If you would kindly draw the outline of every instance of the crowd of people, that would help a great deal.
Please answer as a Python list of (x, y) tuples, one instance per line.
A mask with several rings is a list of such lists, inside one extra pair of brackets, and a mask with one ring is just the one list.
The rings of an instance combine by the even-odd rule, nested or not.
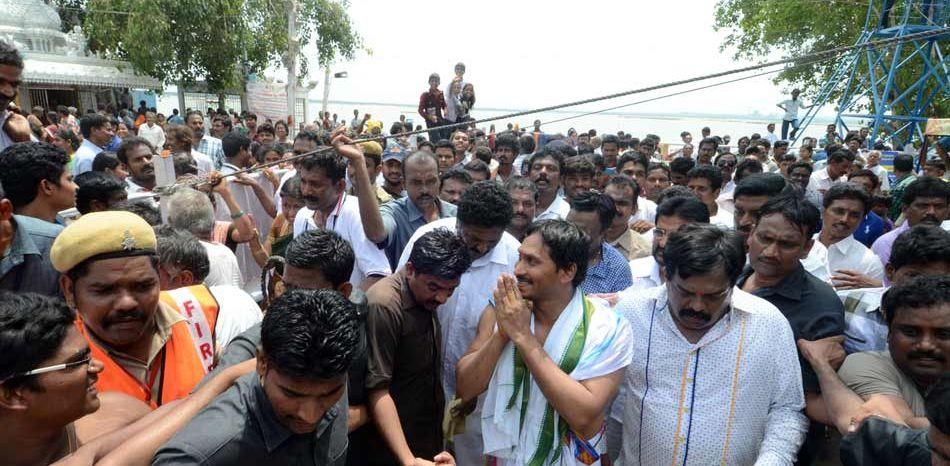
[[(944, 178), (950, 138), (935, 140), (935, 155), (919, 167), (916, 154), (898, 153), (891, 172), (881, 166), (881, 150), (865, 129), (839, 137), (833, 125), (820, 141), (807, 137), (795, 153), (773, 130), (739, 138), (735, 147), (706, 127), (695, 147), (688, 131), (677, 144), (661, 143), (659, 136), (570, 131), (565, 135), (518, 127), (485, 131), (468, 124), (475, 94), (460, 63), (445, 96), (434, 73), (418, 107), (429, 133), (410, 136), (412, 121), (402, 116), (386, 134), (370, 114), (345, 122), (327, 113), (292, 132), (286, 122), (261, 121), (253, 114), (187, 110), (166, 119), (142, 104), (137, 113), (38, 108), (26, 115), (13, 104), (24, 62), (10, 44), (0, 44), (0, 331), (0, 463), (15, 465), (197, 464), (428, 465), (882, 464), (946, 464), (950, 457), (950, 187)], [(797, 93), (784, 103), (783, 135), (797, 131)], [(353, 142), (364, 135), (390, 136), (380, 142)]]

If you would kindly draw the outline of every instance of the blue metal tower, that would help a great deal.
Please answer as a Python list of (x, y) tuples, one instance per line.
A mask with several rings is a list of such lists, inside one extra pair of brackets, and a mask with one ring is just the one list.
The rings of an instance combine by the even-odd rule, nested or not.
[[(880, 48), (868, 47), (856, 48), (841, 57), (836, 71), (825, 83), (799, 126), (798, 139), (804, 129), (814, 118), (818, 110), (842, 89), (837, 105), (836, 123), (838, 134), (844, 137), (849, 130), (845, 118), (866, 120), (870, 123), (870, 147), (876, 139), (882, 139), (896, 148), (916, 139), (922, 139), (927, 112), (937, 96), (950, 97), (950, 53), (946, 56), (949, 34), (941, 34)], [(867, 12), (864, 29), (855, 45), (860, 45), (877, 40), (894, 38), (946, 28), (950, 11), (948, 0), (871, 0)]]

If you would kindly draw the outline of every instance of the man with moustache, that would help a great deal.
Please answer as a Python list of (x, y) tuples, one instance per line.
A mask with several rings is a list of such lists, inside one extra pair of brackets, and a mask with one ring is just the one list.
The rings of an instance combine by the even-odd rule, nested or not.
[(185, 117), (186, 125), (190, 127), (194, 134), (192, 141), (193, 149), (210, 157), (214, 164), (215, 169), (221, 169), (225, 159), (222, 143), (221, 139), (212, 136), (205, 132), (204, 118), (200, 111), (189, 111)]
[(566, 143), (562, 141), (552, 141), (544, 146), (540, 152), (531, 156), (528, 162), (529, 171), (528, 176), (538, 189), (537, 210), (541, 212), (536, 215), (536, 220), (559, 219), (565, 218), (570, 209), (568, 201), (559, 192), (562, 184), (561, 175), (562, 168), (567, 157), (576, 156), (576, 151)]
[(154, 167), (152, 159), (155, 155), (155, 149), (149, 141), (141, 137), (134, 136), (124, 139), (116, 153), (117, 158), (126, 168), (129, 174), (126, 178), (128, 196), (133, 197), (137, 194), (149, 192), (155, 188), (156, 182)]
[(22, 57), (13, 45), (4, 41), (0, 41), (0, 151), (17, 142), (24, 142), (35, 140), (26, 117), (8, 110), (9, 105), (16, 99), (24, 66)]
[(950, 217), (950, 185), (946, 182), (937, 178), (924, 176), (916, 179), (907, 185), (902, 197), (900, 209), (905, 218), (905, 222), (900, 226), (878, 238), (870, 247), (884, 265), (889, 262), (891, 250), (897, 237), (912, 227), (919, 225), (925, 225), (938, 226)]
[(850, 182), (833, 184), (823, 197), (823, 227), (820, 233), (814, 234), (816, 241), (808, 259), (827, 264), (828, 273), (834, 286), (839, 289), (880, 287), (884, 278), (884, 267), (872, 251), (855, 239), (853, 235), (870, 209), (870, 196), (863, 186)]
[(535, 184), (525, 177), (515, 176), (507, 180), (504, 186), (512, 201), (513, 213), (511, 221), (505, 230), (520, 242), (524, 239), (527, 229), (534, 220), (537, 206), (537, 200), (539, 193)]
[(161, 297), (156, 237), (150, 225), (134, 213), (109, 211), (86, 214), (66, 227), (53, 243), (50, 253), (52, 264), (61, 273), (60, 284), (67, 303), (76, 310), (76, 327), (88, 343), (93, 357), (105, 365), (96, 385), (100, 391), (119, 391), (146, 403), (153, 408), (187, 396), (208, 371), (206, 361), (214, 359), (214, 338), (199, 337), (187, 318), (198, 311), (213, 328), (217, 315), (216, 303), (209, 301), (197, 306), (186, 306)]
[(603, 192), (613, 200), (617, 213), (610, 227), (604, 232), (604, 240), (618, 251), (629, 261), (650, 255), (651, 245), (643, 236), (630, 229), (630, 219), (636, 209), (640, 188), (631, 178), (623, 175), (618, 175), (610, 178)]
[[(776, 306), (788, 320), (796, 341), (802, 339), (810, 341), (841, 335), (845, 328), (845, 315), (843, 305), (832, 287), (805, 270), (800, 261), (808, 255), (814, 241), (812, 237), (820, 222), (819, 210), (796, 194), (790, 193), (770, 199), (759, 211), (759, 218), (747, 243), (749, 262), (738, 279), (737, 286), (742, 290), (764, 299)], [(806, 440), (798, 459), (807, 463), (817, 454), (826, 430), (820, 423), (827, 422), (824, 406), (820, 399), (820, 387), (816, 373), (806, 360), (801, 359), (802, 375), (806, 404), (805, 412), (811, 420)]]
[(929, 424), (925, 417), (924, 396), (943, 374), (950, 372), (950, 339), (945, 337), (950, 331), (950, 275), (920, 276), (891, 288), (883, 295), (882, 308), (888, 327), (887, 350), (855, 353), (848, 356), (837, 373), (845, 385), (866, 401), (876, 403), (901, 417), (900, 421), (913, 428), (926, 428)]
[[(369, 196), (375, 197), (372, 192), (364, 194), (362, 190), (358, 190), (361, 209), (362, 222), (367, 238), (384, 251), (390, 265), (394, 268), (409, 239), (418, 228), (428, 223), (441, 219), (455, 216), (457, 210), (456, 206), (439, 199), (440, 181), (438, 170), (438, 163), (434, 155), (424, 151), (417, 151), (406, 157), (403, 163), (403, 173), (407, 196), (389, 202), (375, 209), (371, 208)], [(355, 153), (348, 157), (356, 157)]]
[(509, 132), (504, 132), (496, 137), (495, 142), (494, 153), (495, 157), (498, 162), (498, 167), (495, 173), (495, 180), (503, 183), (513, 176), (520, 175), (519, 167), (514, 167), (514, 161), (519, 153), (519, 144), (517, 136), (513, 133)]
[[(375, 218), (365, 214), (367, 208), (378, 209), (376, 197), (370, 187), (368, 174), (362, 151), (338, 130), (332, 142), (338, 153), (321, 152), (301, 158), (297, 163), (297, 170), (301, 180), (301, 194), (305, 207), (300, 209), (294, 221), (294, 238), (306, 231), (316, 229), (331, 229), (349, 242), (356, 255), (356, 261), (349, 282), (365, 291), (382, 277), (391, 274), (391, 268), (384, 252), (366, 236), (364, 228), (365, 219)], [(345, 194), (345, 183), (347, 164), (344, 156), (348, 159), (361, 199)]]
[(633, 353), (650, 356), (637, 359), (627, 368), (624, 383), (625, 397), (619, 400), (623, 414), (623, 434), (619, 465), (685, 464), (687, 460), (696, 464), (792, 464), (807, 431), (801, 375), (792, 329), (780, 311), (763, 299), (735, 287), (747, 257), (737, 234), (711, 225), (689, 225), (672, 234), (663, 253), (667, 284), (644, 292), (624, 294), (616, 309), (630, 322), (634, 334), (644, 336), (633, 340)]
[(369, 436), (369, 466), (425, 464), (442, 451), (443, 437), (441, 423), (444, 412), (444, 396), (441, 373), (441, 329), (437, 309), (449, 299), (459, 284), (462, 275), (472, 263), (469, 249), (454, 232), (441, 228), (422, 235), (413, 245), (405, 266), (393, 274), (380, 280), (368, 290), (367, 339), (369, 343), (369, 357), (366, 387), (369, 392), (369, 408), (379, 430)]

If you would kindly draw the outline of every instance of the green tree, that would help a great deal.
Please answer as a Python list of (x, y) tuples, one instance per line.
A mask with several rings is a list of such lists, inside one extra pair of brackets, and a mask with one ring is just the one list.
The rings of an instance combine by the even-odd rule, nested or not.
[[(715, 29), (727, 32), (721, 48), (725, 50), (735, 50), (734, 58), (764, 61), (771, 55), (777, 53), (785, 57), (792, 57), (855, 44), (864, 29), (869, 7), (869, 0), (719, 0), (715, 10)], [(800, 88), (808, 99), (813, 99), (826, 81), (830, 79), (839, 64), (840, 59), (830, 59), (808, 64), (798, 64), (779, 73), (773, 80), (777, 84)], [(904, 67), (896, 77), (897, 87), (903, 89), (921, 76), (920, 59), (915, 66)], [(943, 93), (927, 110), (928, 116), (948, 115), (950, 104)], [(872, 6), (870, 23), (875, 26), (880, 18), (880, 0), (870, 0)], [(898, 1), (890, 14), (890, 18), (899, 18), (909, 2)], [(838, 103), (845, 86), (842, 82), (828, 102)], [(893, 48), (886, 48), (883, 52), (892, 57)], [(860, 68), (867, 71), (867, 61), (861, 61)], [(908, 55), (910, 47), (905, 47), (901, 57)], [(863, 102), (862, 108), (869, 109), (870, 102)], [(942, 50), (945, 55), (950, 51), (945, 46)]]
[[(81, 20), (92, 50), (111, 58), (129, 61), (136, 71), (153, 76), (167, 83), (190, 85), (203, 79), (212, 93), (240, 86), (246, 73), (259, 73), (271, 66), (279, 65), (288, 43), (287, 18), (287, 2), (282, 0), (85, 0), (54, 0), (62, 11), (81, 7), (85, 11)], [(314, 43), (318, 52), (316, 59), (319, 64), (327, 64), (339, 57), (351, 59), (362, 46), (361, 37), (353, 30), (347, 12), (348, 2), (344, 0), (298, 0), (298, 38), (301, 49), (307, 44)], [(298, 58), (300, 65), (298, 76), (305, 76), (309, 60), (302, 53)]]

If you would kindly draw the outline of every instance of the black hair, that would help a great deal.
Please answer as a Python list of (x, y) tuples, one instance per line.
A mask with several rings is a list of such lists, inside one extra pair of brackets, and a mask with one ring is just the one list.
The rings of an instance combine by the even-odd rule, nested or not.
[(146, 146), (154, 153), (155, 148), (147, 139), (137, 136), (131, 136), (124, 139), (117, 149), (116, 154), (118, 160), (124, 164), (128, 164), (128, 152), (142, 145)]
[(119, 158), (115, 156), (115, 152), (101, 152), (96, 154), (96, 158), (92, 160), (92, 171), (97, 172), (103, 172), (107, 170), (115, 170), (119, 165)]
[(21, 142), (9, 146), (0, 153), (0, 181), (6, 189), (7, 197), (15, 209), (25, 206), (35, 200), (38, 194), (40, 181), (45, 180), (58, 186), (62, 175), (66, 168), (69, 158), (63, 150), (51, 144), (43, 142)]
[(930, 387), (925, 400), (925, 406), (926, 418), (930, 421), (931, 427), (946, 435), (950, 432), (950, 373), (944, 373), (937, 382)]
[[(253, 155), (255, 160), (259, 163), (264, 163), (267, 152), (276, 152), (282, 157), (285, 149), (280, 144), (274, 143), (268, 143), (266, 144), (261, 144), (256, 147)], [(364, 154), (365, 157), (374, 159), (378, 166), (379, 156), (374, 157), (370, 154)]]
[(172, 154), (174, 168), (176, 176), (189, 175), (198, 175), (198, 169), (197, 164), (190, 152), (184, 151), (177, 151)]
[(880, 180), (875, 173), (867, 169), (853, 170), (848, 176), (849, 181), (856, 177), (866, 177), (870, 179), (875, 189), (879, 186)]
[(24, 387), (34, 391), (41, 391), (35, 376), (17, 376), (35, 369), (45, 361), (55, 356), (63, 343), (69, 330), (74, 327), (75, 314), (62, 300), (34, 293), (22, 293), (0, 292), (0, 379), (6, 388), (13, 389)]
[(161, 214), (157, 206), (153, 204), (152, 199), (143, 197), (144, 198), (131, 199), (114, 204), (110, 209), (112, 211), (124, 211), (136, 214), (147, 222), (151, 226), (160, 226), (162, 222)]
[(687, 279), (693, 276), (701, 276), (716, 272), (720, 266), (731, 285), (735, 285), (745, 264), (746, 257), (741, 238), (735, 232), (706, 224), (686, 224), (670, 235), (663, 253), (664, 262), (667, 278), (677, 276), (683, 279)]
[(473, 159), (464, 165), (463, 169), (470, 172), (481, 173), (485, 175), (486, 179), (490, 178), (490, 169), (489, 165), (485, 162), (479, 159)]
[(536, 147), (536, 143), (534, 139), (531, 135), (526, 134), (518, 138), (519, 150), (519, 154), (529, 154), (533, 153)]
[(299, 169), (310, 171), (317, 169), (322, 170), (326, 177), (335, 183), (344, 179), (346, 175), (346, 162), (343, 157), (332, 152), (318, 152), (298, 159), (297, 165)]
[(175, 228), (169, 225), (163, 225), (154, 229), (157, 240), (157, 251), (160, 265), (170, 265), (191, 272), (196, 282), (203, 282), (210, 272), (210, 262), (207, 251), (198, 239), (188, 231)]
[(89, 171), (77, 175), (74, 180), (78, 187), (76, 194), (76, 207), (80, 214), (85, 214), (91, 212), (91, 202), (95, 200), (107, 204), (113, 197), (115, 193), (125, 191), (126, 186), (120, 179), (113, 175), (105, 172)]
[(512, 200), (506, 189), (499, 184), (490, 180), (484, 180), (476, 183), (467, 188), (462, 194), (458, 205), (457, 218), (463, 225), (490, 228), (504, 228), (510, 223), (513, 215)]
[(677, 197), (684, 197), (699, 200), (698, 196), (689, 188), (687, 186), (677, 185), (673, 185), (664, 189), (663, 189), (657, 197), (657, 204), (663, 203), (665, 200)]
[(419, 237), (413, 245), (408, 260), (412, 267), (417, 273), (434, 276), (444, 280), (455, 280), (468, 270), (472, 261), (468, 247), (456, 233), (445, 228), (437, 228)]
[(789, 153), (785, 153), (778, 157), (777, 161), (782, 162), (794, 162), (797, 160), (797, 156), (795, 154)]
[(88, 139), (90, 137), (92, 130), (101, 128), (110, 122), (109, 118), (103, 115), (96, 113), (90, 113), (81, 117), (80, 122), (80, 131), (84, 139)]
[(764, 171), (763, 164), (758, 160), (750, 158), (746, 158), (737, 164), (734, 173), (734, 178), (737, 183), (746, 177), (752, 174), (763, 173)]
[(777, 140), (773, 146), (773, 148), (786, 147), (790, 146), (789, 145), (789, 141), (785, 140)]
[(619, 137), (614, 134), (604, 134), (601, 139), (601, 148), (606, 144), (611, 143), (617, 145), (619, 150), (619, 145), (620, 141)]
[(941, 198), (950, 201), (950, 185), (946, 182), (938, 178), (929, 176), (921, 176), (909, 184), (904, 191), (902, 202), (902, 206), (908, 206), (915, 201), (918, 197), (927, 198)]
[(512, 176), (505, 181), (504, 186), (505, 190), (510, 193), (512, 191), (518, 189), (526, 190), (532, 193), (533, 198), (537, 201), (540, 194), (536, 186), (529, 178), (522, 176)]
[(69, 141), (71, 147), (74, 151), (78, 149), (81, 144), (82, 140), (78, 137), (74, 131), (65, 127), (61, 127), (56, 130), (55, 136), (65, 140)]
[(620, 170), (628, 163), (633, 163), (636, 165), (641, 165), (646, 170), (650, 163), (645, 155), (634, 152), (626, 152), (618, 159), (617, 166), (618, 170)]
[(239, 132), (232, 131), (225, 134), (222, 138), (222, 147), (225, 157), (230, 158), (237, 156), (242, 149), (250, 149), (251, 141), (247, 136)]
[(791, 164), (788, 168), (788, 172), (790, 173), (794, 170), (798, 168), (806, 168), (809, 173), (813, 173), (814, 169), (812, 165), (807, 162), (801, 161)]
[(827, 162), (830, 163), (837, 163), (846, 160), (852, 163), (855, 159), (855, 155), (848, 150), (844, 149), (840, 149), (831, 153), (828, 157)]
[(571, 284), (576, 288), (586, 279), (589, 257), (591, 239), (585, 231), (573, 223), (558, 219), (549, 219), (532, 222), (527, 231), (525, 237), (538, 233), (552, 260), (558, 270), (567, 270), (572, 264), (575, 268), (575, 274)]
[(926, 162), (926, 166), (932, 167), (936, 169), (945, 171), (947, 168), (946, 164), (943, 160), (939, 159), (931, 159)]
[(288, 245), (285, 252), (286, 264), (304, 270), (319, 270), (325, 279), (336, 288), (350, 280), (355, 261), (355, 254), (350, 244), (337, 233), (331, 230), (323, 229), (307, 231), (293, 239)]
[(719, 140), (714, 137), (706, 137), (701, 140), (697, 146), (697, 151), (704, 144), (713, 144), (713, 146), (714, 150), (718, 149), (719, 144)]
[(666, 164), (657, 162), (651, 162), (647, 167), (646, 172), (648, 175), (650, 171), (660, 170), (664, 171), (668, 178), (671, 178), (671, 170)]
[(610, 197), (595, 191), (583, 191), (576, 194), (570, 201), (570, 206), (571, 210), (579, 212), (597, 212), (602, 230), (607, 230), (611, 225), (616, 215), (616, 208), (613, 201)]
[(723, 179), (721, 170), (717, 167), (710, 165), (701, 165), (695, 167), (688, 171), (687, 176), (689, 181), (695, 178), (702, 178), (708, 180), (710, 186), (713, 191), (720, 189), (722, 186)]
[(221, 121), (222, 125), (226, 127), (227, 131), (225, 132), (231, 132), (233, 128), (233, 124), (230, 117), (224, 116), (217, 116), (212, 119), (212, 123), (216, 121)]
[(516, 154), (518, 154), (520, 150), (518, 137), (514, 133), (508, 132), (503, 132), (495, 138), (495, 151), (505, 147), (511, 150)]
[(834, 201), (844, 199), (855, 200), (861, 202), (863, 206), (864, 216), (870, 209), (870, 195), (863, 185), (852, 182), (841, 182), (832, 184), (823, 197), (823, 206), (826, 210)]
[(256, 133), (258, 134), (263, 133), (261, 132), (272, 134), (270, 135), (275, 135), (275, 131), (274, 127), (270, 124), (265, 122), (260, 125), (259, 124), (256, 128)]
[(892, 248), (888, 263), (895, 271), (907, 265), (917, 265), (937, 263), (950, 263), (950, 233), (938, 226), (924, 225), (917, 225), (899, 235), (894, 242)]
[(466, 170), (453, 167), (440, 175), (440, 184), (443, 185), (446, 181), (451, 180), (456, 180), (461, 182), (467, 185), (471, 185), (474, 181), (472, 177)]
[(616, 175), (611, 177), (607, 183), (607, 186), (618, 186), (631, 189), (633, 193), (633, 197), (632, 198), (635, 203), (640, 194), (641, 189), (636, 181), (629, 177), (625, 175)]
[(12, 66), (22, 70), (24, 67), (23, 59), (14, 44), (4, 41), (0, 41), (0, 64)]
[(768, 200), (761, 208), (757, 214), (757, 220), (769, 215), (776, 214), (782, 215), (787, 221), (804, 229), (804, 237), (806, 241), (811, 238), (818, 229), (821, 218), (821, 215), (817, 207), (800, 196), (794, 193), (788, 193), (779, 195)]
[(678, 196), (666, 197), (657, 207), (655, 221), (661, 217), (677, 217), (692, 223), (709, 223), (710, 216), (708, 207), (691, 192), (689, 196)]
[(670, 172), (680, 174), (687, 176), (690, 171), (696, 166), (696, 162), (692, 158), (682, 157), (678, 157), (670, 162), (669, 166)]
[(361, 351), (357, 314), (353, 304), (337, 291), (295, 289), (287, 291), (272, 301), (261, 325), (261, 344), (267, 363), (282, 375), (310, 380), (324, 380), (345, 376), (356, 354)]
[(905, 310), (941, 306), (950, 302), (950, 275), (922, 275), (913, 278), (904, 283), (896, 284), (885, 292), (882, 299), (881, 308), (888, 326), (893, 322), (894, 317), (899, 310)]
[[(578, 156), (581, 156), (590, 154), (594, 154), (594, 147), (588, 143), (584, 142), (577, 143), (576, 149), (578, 153)], [(580, 133), (583, 134), (587, 133)]]
[(451, 149), (453, 155), (457, 155), (455, 146), (447, 139), (441, 139), (434, 144), (433, 152), (438, 149), (443, 148)]
[(786, 180), (781, 175), (769, 173), (755, 173), (747, 177), (737, 184), (732, 197), (737, 200), (740, 196), (760, 196), (773, 197), (783, 192), (787, 185)]
[(567, 177), (565, 176), (577, 175), (581, 176), (586, 175), (592, 177), (596, 175), (597, 171), (596, 167), (589, 158), (582, 156), (575, 156), (564, 159), (561, 171), (562, 176)]
[(316, 146), (321, 146), (323, 143), (322, 139), (317, 132), (308, 130), (304, 130), (297, 133), (294, 138), (294, 142), (301, 139), (315, 143)]

